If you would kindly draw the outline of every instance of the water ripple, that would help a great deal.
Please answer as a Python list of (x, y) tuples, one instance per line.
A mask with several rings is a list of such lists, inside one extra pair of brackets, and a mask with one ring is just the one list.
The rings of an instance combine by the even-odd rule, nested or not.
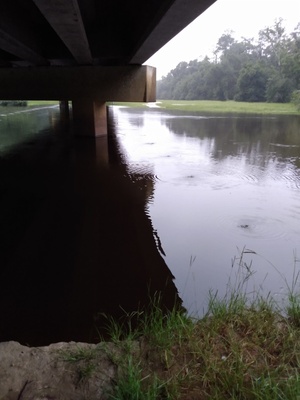
[(232, 233), (236, 233), (244, 236), (253, 238), (258, 239), (270, 239), (283, 238), (287, 237), (288, 233), (286, 229), (286, 224), (281, 220), (277, 218), (249, 215), (226, 215), (219, 217), (219, 225), (224, 229)]

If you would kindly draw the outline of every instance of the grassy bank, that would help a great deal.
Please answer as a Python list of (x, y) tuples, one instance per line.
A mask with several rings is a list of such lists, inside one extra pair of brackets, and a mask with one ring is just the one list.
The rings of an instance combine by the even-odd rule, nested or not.
[[(300, 296), (295, 292), (299, 275), (295, 272), (293, 285), (287, 287), (287, 300), (281, 308), (270, 295), (265, 298), (258, 293), (249, 293), (247, 288), (253, 274), (251, 267), (244, 262), (243, 253), (236, 260), (238, 266), (237, 273), (228, 281), (226, 295), (220, 298), (217, 293), (209, 292), (207, 313), (200, 319), (193, 319), (183, 310), (178, 308), (166, 313), (161, 310), (159, 296), (154, 298), (148, 310), (140, 310), (125, 316), (123, 323), (107, 317), (111, 342), (107, 342), (106, 353), (117, 370), (112, 390), (106, 397), (110, 400), (149, 400), (170, 399), (193, 400), (275, 400), (300, 400)], [(74, 353), (65, 355), (66, 361), (73, 362), (81, 361), (78, 375), (84, 380), (93, 379), (94, 368), (97, 364), (97, 349), (92, 352), (79, 349)]]
[[(287, 308), (288, 317), (283, 317), (269, 300), (258, 299), (250, 305), (243, 295), (236, 293), (226, 299), (211, 295), (208, 312), (201, 320), (194, 320), (178, 309), (167, 314), (163, 313), (157, 301), (153, 302), (152, 309), (145, 312), (137, 312), (127, 316), (126, 323), (122, 325), (110, 320), (110, 331), (112, 343), (108, 343), (104, 348), (108, 358), (116, 369), (116, 375), (111, 389), (105, 398), (111, 400), (157, 400), (170, 399), (193, 400), (255, 400), (296, 400), (300, 398), (300, 344), (299, 301), (295, 311), (294, 298)], [(100, 350), (88, 350), (78, 347), (75, 352), (63, 354), (64, 360), (71, 363), (78, 363), (78, 378), (81, 384), (88, 385), (89, 380), (98, 380), (95, 371), (98, 364), (97, 357)], [(133, 329), (130, 324), (132, 320), (139, 325)], [(126, 328), (127, 334), (123, 335)]]
[[(178, 110), (190, 112), (217, 113), (230, 113), (253, 114), (272, 114), (295, 115), (299, 115), (299, 112), (293, 104), (289, 103), (253, 103), (229, 101), (188, 101), (166, 100), (158, 100), (155, 104), (155, 106), (161, 109), (172, 110)], [(110, 102), (109, 105), (120, 105), (141, 108), (147, 108), (153, 106), (153, 103), (128, 103)], [(58, 104), (58, 101), (32, 101), (28, 101), (28, 106), (41, 106), (54, 105)]]
[(118, 367), (118, 376), (113, 393), (110, 398), (119, 400), (132, 399), (140, 400), (145, 399), (183, 399), (187, 400), (214, 399), (218, 400), (233, 399), (259, 399), (263, 400), (286, 399), (298, 399), (300, 395), (300, 369), (299, 365), (300, 335), (298, 318), (284, 318), (275, 310), (270, 302), (261, 299), (250, 305), (246, 302), (244, 296), (234, 296), (228, 301), (211, 296), (210, 305), (207, 315), (199, 321), (194, 321), (178, 310), (165, 316), (155, 304), (151, 313), (147, 315), (139, 315), (140, 328), (132, 332), (124, 339), (114, 327), (112, 338), (119, 346), (121, 352), (113, 352), (109, 355)]
[[(259, 114), (272, 114), (295, 115), (299, 114), (294, 105), (290, 103), (253, 103), (229, 101), (188, 101), (166, 100), (158, 100), (155, 105), (161, 109), (172, 110), (178, 110), (192, 112), (217, 113), (226, 113)], [(151, 106), (151, 103), (147, 105), (147, 103), (113, 103), (113, 104), (134, 106), (135, 107), (147, 107)]]
[(59, 101), (51, 100), (41, 101), (43, 100), (29, 100), (28, 102), (28, 106), (41, 106), (58, 105), (59, 103)]

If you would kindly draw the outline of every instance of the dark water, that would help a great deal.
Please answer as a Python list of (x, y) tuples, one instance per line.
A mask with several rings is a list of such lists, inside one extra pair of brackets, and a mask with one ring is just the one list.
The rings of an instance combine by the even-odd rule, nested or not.
[[(115, 138), (114, 125), (110, 123), (110, 140), (74, 138), (67, 128), (60, 126), (58, 109), (40, 109), (33, 113), (18, 114), (5, 117), (0, 122), (0, 132), (4, 144), (0, 159), (0, 227), (1, 269), (0, 313), (1, 317), (0, 341), (17, 340), (24, 344), (39, 345), (60, 341), (97, 341), (104, 322), (101, 312), (120, 318), (125, 312), (131, 312), (148, 304), (150, 295), (156, 292), (163, 292), (163, 305), (170, 309), (175, 303), (180, 303), (171, 273), (156, 247), (151, 221), (144, 211), (147, 201), (153, 190), (153, 180), (151, 175), (128, 174)], [(22, 143), (18, 144), (10, 136), (10, 128)], [(27, 131), (33, 127), (32, 135)], [(43, 129), (42, 120), (47, 128)]]
[(297, 259), (300, 247), (300, 116), (209, 116), (166, 111), (150, 107), (146, 110), (110, 107), (109, 138), (96, 139), (74, 138), (71, 129), (60, 123), (58, 108), (11, 111), (12, 115), (0, 115), (0, 233), (1, 269), (0, 313), (1, 317), (0, 341), (15, 340), (32, 345), (39, 345), (62, 340), (97, 341), (104, 322), (101, 313), (108, 313), (120, 319), (125, 309), (127, 313), (147, 305), (150, 293), (163, 292), (163, 305), (168, 308), (181, 302), (193, 314), (201, 315), (206, 308), (209, 289), (218, 290), (221, 295), (225, 292), (229, 276), (236, 273), (238, 262), (231, 262), (244, 249), (250, 250), (243, 258), (255, 272), (248, 290), (270, 291), (280, 302), (299, 267)]

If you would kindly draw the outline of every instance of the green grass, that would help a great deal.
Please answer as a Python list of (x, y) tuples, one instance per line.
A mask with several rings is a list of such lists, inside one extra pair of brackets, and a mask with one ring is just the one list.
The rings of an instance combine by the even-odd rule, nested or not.
[[(164, 383), (161, 383), (157, 378), (155, 374), (153, 375), (143, 376), (143, 372), (142, 368), (139, 362), (131, 355), (129, 353), (123, 362), (119, 362), (122, 368), (115, 386), (113, 392), (110, 397), (111, 400), (150, 400), (159, 399), (164, 388)], [(146, 382), (151, 378), (150, 383)]]
[[(172, 100), (157, 100), (157, 104), (161, 109), (172, 110), (178, 110), (190, 112), (217, 113), (230, 113), (253, 114), (272, 114), (295, 115), (299, 114), (299, 112), (293, 104), (289, 103), (253, 103), (229, 101), (214, 101), (198, 100), (190, 101), (182, 100), (184, 101)], [(147, 108), (147, 103), (111, 103), (109, 104), (122, 105), (126, 105), (132, 107), (142, 107)]]
[(110, 400), (163, 400), (167, 399), (196, 400), (296, 400), (300, 398), (300, 297), (296, 290), (298, 286), (298, 273), (294, 275), (295, 280), (287, 290), (287, 302), (282, 309), (274, 301), (271, 296), (264, 297), (259, 293), (248, 293), (248, 287), (253, 274), (252, 266), (245, 263), (244, 254), (250, 251), (243, 249), (233, 263), (237, 268), (229, 279), (225, 295), (221, 296), (211, 290), (208, 294), (208, 307), (203, 319), (192, 319), (182, 308), (177, 307), (169, 311), (162, 311), (160, 295), (155, 296), (147, 309), (125, 314), (121, 323), (110, 317), (107, 318), (107, 326), (111, 336), (110, 341), (103, 342), (92, 349), (84, 345), (60, 353), (60, 359), (76, 367), (78, 384), (88, 385), (90, 379), (97, 380), (102, 368), (103, 353), (115, 370), (111, 388), (107, 390), (105, 399)]
[[(243, 249), (234, 263), (237, 268), (228, 281), (226, 295), (220, 296), (211, 290), (208, 295), (208, 307), (205, 316), (200, 319), (192, 319), (180, 307), (164, 313), (160, 305), (160, 296), (153, 299), (149, 309), (127, 315), (127, 322), (118, 327), (118, 323), (109, 317), (108, 321), (112, 334), (112, 339), (120, 352), (110, 351), (110, 356), (118, 367), (118, 373), (111, 399), (123, 399), (150, 400), (165, 399), (204, 400), (208, 399), (223, 400), (255, 400), (295, 400), (300, 399), (300, 297), (296, 290), (298, 286), (298, 274), (294, 275), (295, 280), (287, 292), (287, 303), (281, 308), (269, 294), (265, 299), (260, 293), (248, 292), (249, 283), (254, 273), (251, 265), (245, 264), (244, 254), (250, 251)], [(127, 336), (120, 335), (126, 326)], [(135, 318), (134, 329), (132, 322)]]
[[(119, 367), (119, 372), (111, 399), (215, 399), (296, 399), (300, 394), (299, 363), (300, 346), (299, 329), (274, 311), (269, 303), (262, 302), (259, 306), (247, 306), (242, 298), (235, 297), (235, 301), (239, 304), (234, 313), (220, 301), (209, 310), (205, 318), (191, 323), (181, 312), (177, 312), (177, 325), (172, 323), (173, 329), (169, 329), (166, 319), (166, 342), (156, 341), (157, 332), (150, 332), (158, 323), (156, 315), (154, 318), (155, 322), (139, 341), (139, 347), (134, 350), (127, 345), (127, 351), (123, 352), (119, 359), (113, 359)], [(215, 308), (220, 306), (222, 313)], [(167, 349), (163, 346), (167, 342)]]
[(28, 102), (28, 106), (44, 106), (55, 105), (59, 104), (59, 101), (48, 100), (44, 101), (40, 100), (29, 100)]
[[(253, 114), (272, 114), (295, 115), (300, 114), (292, 103), (253, 103), (229, 101), (216, 101), (196, 100), (190, 101), (182, 100), (157, 100), (157, 106), (162, 109), (171, 110), (178, 110), (190, 112), (219, 113), (230, 113)], [(147, 103), (139, 102), (129, 102), (125, 103), (115, 102), (109, 102), (108, 105), (120, 105), (138, 108), (148, 108)], [(59, 101), (33, 101), (28, 101), (28, 106), (40, 106), (55, 105), (59, 103)]]

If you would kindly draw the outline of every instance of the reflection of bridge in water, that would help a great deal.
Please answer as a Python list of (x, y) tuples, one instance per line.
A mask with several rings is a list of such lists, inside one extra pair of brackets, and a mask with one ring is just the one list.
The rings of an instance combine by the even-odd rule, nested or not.
[(146, 181), (138, 179), (133, 183), (120, 159), (114, 137), (114, 126), (110, 125), (109, 147), (102, 145), (107, 141), (106, 137), (90, 140), (62, 135), (58, 127), (50, 132), (45, 132), (15, 148), (7, 155), (1, 157), (0, 239), (1, 243), (1, 277), (0, 310), (1, 320), (0, 341), (17, 340), (25, 344), (38, 345), (64, 340), (93, 341), (100, 340), (96, 328), (104, 325), (98, 313), (106, 313), (118, 317), (124, 314), (122, 309), (130, 312), (148, 304), (150, 295), (161, 291), (163, 295), (163, 305), (168, 308), (180, 302), (172, 275), (156, 247), (151, 222), (145, 213), (145, 204), (154, 184), (150, 175)]

